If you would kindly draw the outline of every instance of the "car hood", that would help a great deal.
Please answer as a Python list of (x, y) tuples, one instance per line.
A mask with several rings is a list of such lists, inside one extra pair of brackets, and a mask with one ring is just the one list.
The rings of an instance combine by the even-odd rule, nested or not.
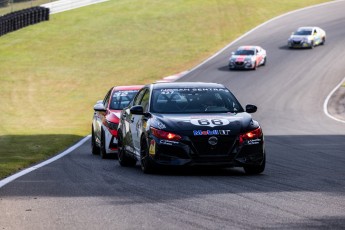
[(290, 39), (297, 41), (299, 41), (305, 39), (310, 39), (313, 37), (310, 35), (292, 35), (291, 34)]
[(254, 56), (252, 55), (232, 55), (229, 60), (235, 60), (237, 62), (243, 62), (245, 60), (249, 60), (253, 59)]
[(119, 121), (120, 116), (121, 114), (121, 110), (109, 110), (109, 112), (106, 116), (106, 119), (111, 122), (116, 123), (120, 122)]
[(195, 135), (220, 135), (223, 133), (227, 133), (223, 135), (237, 135), (245, 130), (255, 128), (257, 125), (257, 123), (253, 121), (251, 115), (245, 112), (237, 113), (238, 114), (233, 113), (209, 114), (190, 114), (186, 115), (176, 114), (153, 114), (151, 126), (160, 129), (177, 133), (180, 133), (184, 135), (194, 134)]

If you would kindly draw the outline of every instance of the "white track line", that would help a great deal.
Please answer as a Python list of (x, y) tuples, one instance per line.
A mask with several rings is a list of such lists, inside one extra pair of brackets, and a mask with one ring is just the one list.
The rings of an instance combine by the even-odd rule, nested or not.
[(72, 146), (63, 152), (43, 162), (26, 169), (23, 170), (19, 172), (0, 181), (0, 188), (7, 184), (8, 183), (26, 174), (31, 172), (48, 164), (59, 159), (68, 154), (74, 150), (79, 147), (87, 141), (91, 136), (92, 135), (89, 135), (85, 137), (76, 144)]
[(327, 97), (324, 103), (323, 108), (325, 114), (330, 118), (336, 121), (343, 123), (345, 123), (345, 121), (337, 118), (329, 114), (327, 107), (329, 101), (331, 97), (338, 88), (341, 87), (341, 86), (345, 80), (345, 77), (330, 93)]

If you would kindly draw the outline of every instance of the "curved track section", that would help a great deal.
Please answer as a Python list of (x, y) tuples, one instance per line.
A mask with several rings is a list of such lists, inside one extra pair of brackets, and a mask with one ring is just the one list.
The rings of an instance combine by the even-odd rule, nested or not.
[[(102, 160), (90, 153), (89, 142), (68, 155), (48, 165), (22, 177), (2, 187), (0, 191), (0, 228), (5, 229), (132, 229), (138, 228), (151, 229), (256, 229), (264, 228), (281, 229), (343, 229), (345, 225), (345, 124), (329, 118), (323, 111), (323, 104), (328, 95), (344, 77), (345, 35), (345, 1), (337, 1), (330, 4), (312, 8), (284, 16), (265, 24), (233, 44), (215, 57), (189, 73), (178, 81), (211, 81), (225, 84), (236, 94), (242, 104), (252, 103), (258, 106), (259, 110), (254, 116), (262, 125), (266, 136), (267, 160), (267, 168), (264, 174), (257, 176), (246, 176), (242, 169), (169, 171), (158, 175), (143, 175), (139, 168), (122, 168), (113, 160)], [(260, 45), (268, 51), (268, 64), (255, 71), (228, 71), (227, 62), (230, 52), (240, 45), (255, 44)], [(294, 29), (302, 25), (317, 25), (326, 30), (328, 35), (326, 45), (310, 50), (289, 50), (286, 46), (287, 38)]]

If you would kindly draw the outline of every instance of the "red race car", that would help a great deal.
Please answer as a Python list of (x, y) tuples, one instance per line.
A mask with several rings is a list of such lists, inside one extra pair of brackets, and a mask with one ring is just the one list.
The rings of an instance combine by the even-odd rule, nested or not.
[(117, 131), (121, 110), (127, 106), (128, 106), (136, 94), (143, 86), (141, 85), (133, 85), (131, 86), (116, 86), (111, 88), (107, 93), (104, 99), (97, 102), (94, 106), (94, 112), (92, 124), (92, 141), (91, 139), (92, 154), (96, 155), (100, 154), (103, 159), (107, 157), (107, 155), (113, 153), (117, 153), (118, 146)]

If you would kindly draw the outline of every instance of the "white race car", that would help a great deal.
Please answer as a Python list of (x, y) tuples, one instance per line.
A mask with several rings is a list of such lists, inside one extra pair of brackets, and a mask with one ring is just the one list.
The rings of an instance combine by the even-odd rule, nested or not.
[(295, 33), (294, 31), (288, 40), (288, 47), (291, 48), (312, 48), (317, 45), (321, 45), (325, 44), (326, 38), (326, 32), (322, 29), (318, 27), (312, 27), (308, 26), (310, 27), (299, 27)]
[(262, 47), (258, 46), (240, 46), (236, 51), (232, 53), (231, 57), (229, 59), (229, 65), (228, 65), (230, 70), (237, 69), (251, 69), (256, 70), (258, 66), (267, 64), (266, 63), (266, 58), (267, 60), (266, 51)]

